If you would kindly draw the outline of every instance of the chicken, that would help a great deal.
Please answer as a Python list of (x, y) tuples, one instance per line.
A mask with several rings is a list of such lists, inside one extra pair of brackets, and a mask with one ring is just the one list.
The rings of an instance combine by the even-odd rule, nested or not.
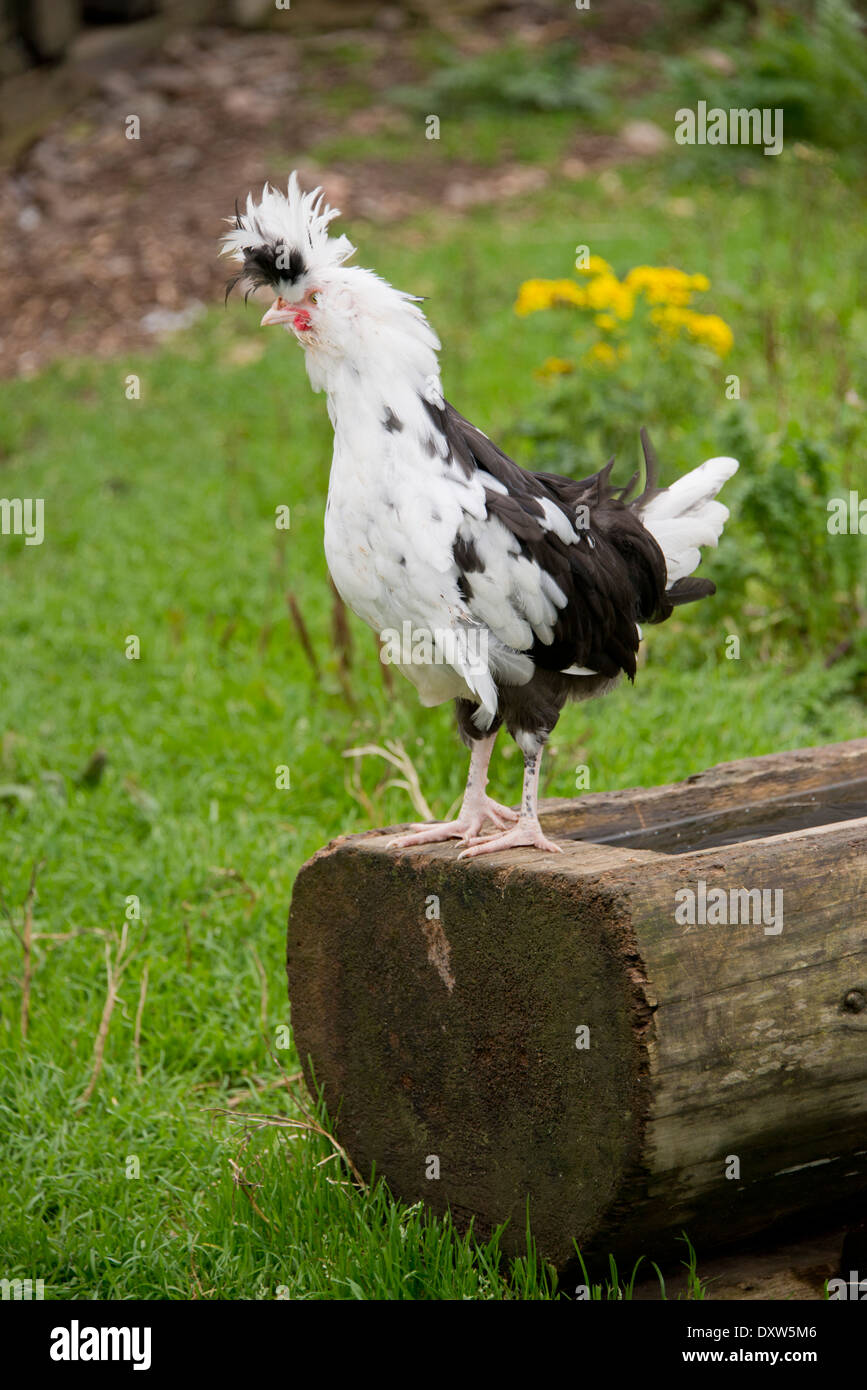
[[(662, 491), (654, 486), (655, 459), (643, 431), (647, 482), (640, 494), (610, 484), (611, 463), (584, 481), (522, 469), (443, 398), (438, 359), (440, 344), (414, 296), (395, 289), (372, 271), (345, 264), (355, 250), (346, 237), (328, 234), (338, 210), (327, 207), (320, 189), (303, 194), (293, 173), (286, 195), (266, 185), (257, 203), (250, 195), (221, 248), (241, 266), (231, 282), (267, 287), (276, 295), (261, 324), (282, 326), (302, 345), (313, 390), (324, 390), (335, 438), (325, 521), (325, 555), (335, 586), (348, 606), (377, 633), (425, 706), (455, 699), (459, 732), (471, 754), (461, 811), (451, 822), (417, 826), (391, 843), (399, 849), (459, 838), (468, 857), (521, 846), (556, 852), (561, 848), (543, 834), (537, 814), (541, 752), (566, 702), (603, 696), (623, 677), (634, 679), (642, 623), (661, 622), (678, 606), (715, 592), (712, 581), (693, 577), (703, 545), (716, 546), (729, 512), (715, 496), (739, 466), (733, 458), (712, 458)], [(500, 805), (486, 794), (487, 773), (498, 730), (504, 724), (524, 756), (523, 792), (519, 812)]]

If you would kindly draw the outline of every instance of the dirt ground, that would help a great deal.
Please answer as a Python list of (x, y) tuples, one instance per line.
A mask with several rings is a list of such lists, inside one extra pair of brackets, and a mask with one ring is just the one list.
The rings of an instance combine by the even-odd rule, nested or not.
[[(841, 1276), (841, 1258), (846, 1232), (838, 1228), (823, 1235), (781, 1245), (772, 1244), (717, 1257), (699, 1257), (698, 1270), (709, 1301), (823, 1300), (826, 1280)], [(657, 1278), (645, 1278), (634, 1287), (635, 1301), (656, 1301), (661, 1297)], [(685, 1275), (666, 1276), (666, 1295), (670, 1300), (685, 1296), (687, 1280)]]
[[(29, 375), (60, 357), (85, 353), (103, 357), (152, 344), (156, 337), (188, 322), (223, 295), (227, 272), (216, 247), (235, 199), (269, 179), (282, 185), (293, 166), (310, 186), (323, 182), (329, 199), (347, 213), (389, 223), (437, 202), (457, 213), (472, 204), (530, 192), (549, 176), (544, 170), (525, 164), (482, 169), (471, 162), (441, 166), (375, 161), (318, 168), (305, 152), (335, 133), (375, 134), (402, 117), (382, 100), (381, 90), (418, 77), (410, 33), (400, 23), (400, 11), (385, 10), (383, 25), (304, 35), (205, 28), (173, 32), (156, 42), (147, 24), (113, 36), (96, 31), (80, 43), (65, 71), (46, 69), (29, 74), (23, 97), (38, 109), (27, 117), (34, 129), (0, 168), (0, 375)], [(336, 115), (320, 95), (323, 87), (347, 80), (340, 54), (347, 44), (366, 47), (372, 59), (371, 104), (347, 117)], [(568, 176), (642, 155), (627, 137), (586, 136), (561, 172)], [(558, 37), (563, 14), (541, 4), (523, 12), (524, 34), (534, 43)], [(469, 29), (459, 37), (468, 52), (496, 41), (496, 33)], [(57, 89), (77, 80), (82, 95), (51, 116)], [(647, 22), (653, 7), (627, 6), (633, 27)], [(126, 138), (128, 116), (139, 117), (140, 139)], [(608, 39), (596, 34), (590, 48), (605, 57)], [(499, 25), (515, 26), (515, 16), (503, 5)], [(5, 92), (6, 110), (21, 98), (17, 87)]]

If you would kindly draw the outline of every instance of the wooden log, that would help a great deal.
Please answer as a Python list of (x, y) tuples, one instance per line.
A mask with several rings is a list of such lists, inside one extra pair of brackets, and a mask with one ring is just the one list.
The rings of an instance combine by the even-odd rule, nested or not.
[(703, 1251), (763, 1230), (865, 1207), (867, 1171), (867, 740), (730, 763), (672, 786), (595, 795), (543, 804), (543, 829), (566, 846), (562, 855), (515, 851), (459, 862), (456, 843), (396, 853), (385, 848), (392, 830), (338, 839), (305, 864), (295, 884), (288, 939), (288, 970), (295, 1042), (310, 1086), (320, 1085), (342, 1142), (362, 1171), (384, 1175), (395, 1195), (474, 1222), (482, 1236), (507, 1219), (506, 1251), (523, 1250), (526, 1210), (542, 1255), (564, 1270), (576, 1250), (663, 1259), (683, 1229)]

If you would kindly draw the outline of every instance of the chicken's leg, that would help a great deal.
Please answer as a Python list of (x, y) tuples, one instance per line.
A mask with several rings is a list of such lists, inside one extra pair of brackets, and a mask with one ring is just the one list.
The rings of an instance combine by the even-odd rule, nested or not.
[(520, 816), (513, 827), (489, 836), (477, 836), (470, 840), (469, 847), (461, 852), (460, 859), (517, 847), (529, 847), (552, 852), (562, 852), (561, 847), (544, 836), (538, 818), (538, 787), (542, 750), (540, 745), (533, 753), (525, 753), (524, 776)]
[(457, 838), (469, 843), (477, 837), (486, 819), (500, 830), (519, 819), (515, 811), (496, 802), (487, 796), (486, 790), (488, 768), (496, 738), (496, 733), (472, 742), (470, 763), (465, 791), (459, 816), (456, 820), (428, 825), (414, 825), (411, 832), (398, 836), (389, 842), (389, 848), (400, 849)]

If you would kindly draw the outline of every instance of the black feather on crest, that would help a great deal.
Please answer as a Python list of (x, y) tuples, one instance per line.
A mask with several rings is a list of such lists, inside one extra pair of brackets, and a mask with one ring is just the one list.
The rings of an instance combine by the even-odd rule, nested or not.
[(245, 280), (248, 285), (245, 302), (251, 292), (257, 288), (267, 286), (278, 290), (283, 285), (293, 285), (306, 273), (307, 267), (303, 256), (297, 248), (287, 249), (283, 242), (269, 241), (255, 217), (251, 218), (249, 225), (245, 227), (236, 199), (236, 226), (238, 230), (248, 230), (260, 240), (258, 244), (242, 248), (244, 259), (243, 269), (228, 280), (225, 299), (240, 280)]

